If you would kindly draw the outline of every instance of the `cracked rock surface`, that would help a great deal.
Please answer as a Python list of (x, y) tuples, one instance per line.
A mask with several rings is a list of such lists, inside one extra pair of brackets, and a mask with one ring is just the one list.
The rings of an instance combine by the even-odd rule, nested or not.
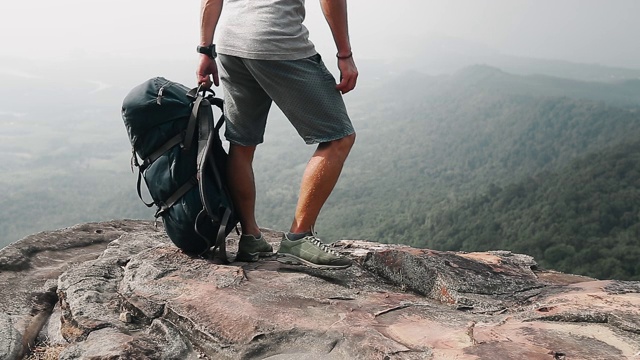
[[(408, 359), (640, 359), (640, 286), (638, 282), (603, 281), (538, 269), (533, 258), (504, 251), (481, 253), (454, 253), (361, 241), (341, 240), (332, 247), (355, 261), (355, 265), (345, 270), (325, 271), (278, 263), (274, 258), (261, 259), (258, 263), (232, 262), (228, 264), (186, 255), (174, 247), (163, 233), (144, 221), (116, 221), (80, 225), (72, 228), (32, 235), (0, 251), (0, 359), (20, 359), (31, 345), (45, 339), (64, 348), (58, 358), (62, 359)], [(264, 229), (265, 238), (277, 249), (281, 233)], [(237, 235), (227, 238), (231, 261), (237, 246)]]

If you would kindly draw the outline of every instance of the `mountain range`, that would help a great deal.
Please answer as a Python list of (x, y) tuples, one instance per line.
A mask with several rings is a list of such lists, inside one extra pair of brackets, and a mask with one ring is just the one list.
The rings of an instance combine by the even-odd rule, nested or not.
[[(478, 250), (503, 249), (532, 254), (543, 266), (601, 278), (638, 279), (640, 269), (630, 263), (640, 250), (637, 180), (640, 130), (640, 71), (615, 69), (616, 79), (599, 82), (614, 70), (597, 65), (579, 65), (564, 78), (556, 76), (559, 68), (571, 68), (567, 63), (521, 60), (518, 72), (515, 66), (471, 65), (450, 74), (428, 75), (429, 71), (403, 70), (385, 63), (364, 60), (361, 66), (362, 80), (357, 90), (345, 97), (359, 137), (335, 191), (324, 208), (316, 228), (320, 236), (328, 240), (351, 238), (450, 250)], [(177, 71), (192, 65), (176, 63), (176, 67), (114, 64), (111, 70), (79, 66), (77, 78), (62, 70), (52, 75), (35, 66), (28, 71), (0, 71), (2, 102), (0, 106), (0, 184), (5, 190), (0, 202), (0, 246), (41, 230), (116, 218), (150, 218), (153, 213), (143, 206), (135, 194), (135, 176), (129, 172), (130, 148), (118, 110), (127, 90), (156, 74), (187, 84), (191, 75)], [(259, 146), (255, 162), (258, 193), (258, 219), (264, 227), (283, 229), (289, 225), (302, 170), (313, 149), (306, 147), (277, 109), (270, 116), (265, 144)]]

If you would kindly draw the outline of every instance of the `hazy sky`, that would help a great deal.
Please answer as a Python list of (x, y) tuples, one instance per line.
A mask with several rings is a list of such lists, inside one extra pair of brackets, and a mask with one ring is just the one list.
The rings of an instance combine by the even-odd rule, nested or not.
[[(439, 46), (447, 46), (447, 39), (461, 39), (505, 54), (640, 68), (640, 0), (393, 0), (349, 0), (352, 43), (357, 58), (391, 57), (410, 48), (418, 49), (435, 37)], [(43, 60), (78, 58), (92, 60), (99, 58), (194, 58), (198, 34), (199, 0), (176, 1), (160, 0), (115, 0), (103, 1), (81, 0), (3, 0), (0, 6), (0, 66), (5, 56)], [(334, 53), (331, 37), (316, 0), (308, 0), (307, 5), (307, 23), (313, 40), (321, 52)]]

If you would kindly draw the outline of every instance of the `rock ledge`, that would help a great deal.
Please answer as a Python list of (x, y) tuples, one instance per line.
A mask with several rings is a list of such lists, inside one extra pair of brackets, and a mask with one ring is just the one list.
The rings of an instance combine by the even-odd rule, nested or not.
[[(225, 264), (181, 254), (150, 222), (128, 220), (89, 224), (33, 235), (0, 250), (0, 359), (21, 359), (35, 343), (44, 340), (61, 347), (60, 359), (462, 359), (640, 359), (640, 282), (603, 281), (538, 269), (533, 258), (504, 251), (481, 253), (454, 253), (361, 241), (343, 240), (333, 244), (334, 249), (353, 258), (357, 264), (343, 271), (323, 271), (281, 264), (271, 257), (255, 263), (234, 262)], [(281, 234), (267, 229), (263, 234), (277, 248)], [(239, 239), (230, 235), (228, 249), (232, 258)]]

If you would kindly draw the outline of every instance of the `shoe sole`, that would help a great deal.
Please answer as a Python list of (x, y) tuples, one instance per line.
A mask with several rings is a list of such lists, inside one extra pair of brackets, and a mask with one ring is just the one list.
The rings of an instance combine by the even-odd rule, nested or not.
[(335, 270), (340, 269), (345, 269), (351, 266), (353, 264), (341, 265), (322, 265), (313, 263), (306, 260), (290, 254), (277, 254), (276, 260), (281, 263), (285, 264), (294, 265), (304, 265), (312, 268), (319, 269), (331, 269)]

